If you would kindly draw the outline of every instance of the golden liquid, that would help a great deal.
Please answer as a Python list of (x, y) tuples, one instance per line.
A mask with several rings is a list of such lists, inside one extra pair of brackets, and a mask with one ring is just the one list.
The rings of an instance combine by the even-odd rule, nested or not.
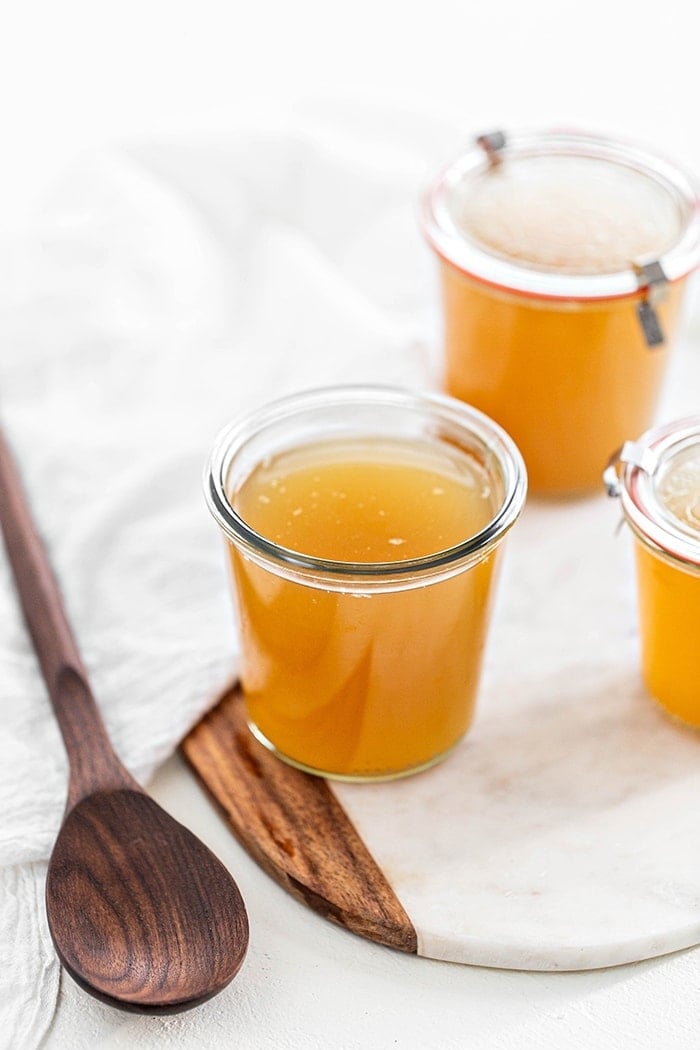
[(700, 570), (688, 571), (657, 555), (638, 539), (635, 543), (643, 678), (650, 694), (670, 713), (688, 724), (700, 727), (700, 645), (698, 639), (698, 625), (700, 621)]
[[(683, 566), (672, 559), (658, 555), (638, 539), (636, 549), (643, 673), (646, 685), (652, 695), (672, 714), (691, 725), (700, 726), (700, 640), (697, 633), (700, 620), (700, 567)], [(656, 486), (659, 499), (675, 519), (685, 527), (691, 537), (695, 534), (700, 558), (700, 447), (693, 446), (674, 456)]]
[(636, 311), (636, 302), (630, 298), (593, 302), (564, 302), (504, 293), (471, 279), (445, 262), (441, 266), (445, 313), (446, 386), (449, 393), (479, 408), (502, 425), (518, 445), (526, 463), (531, 491), (559, 495), (599, 488), (602, 471), (612, 452), (632, 434), (643, 432), (650, 425), (665, 371), (684, 281), (674, 282), (657, 309), (666, 340), (663, 346), (650, 349), (645, 342)]
[[(253, 563), (230, 545), (243, 645), (242, 681), (250, 720), (280, 754), (308, 769), (341, 777), (386, 777), (430, 764), (456, 743), (471, 722), (485, 638), (495, 553), (450, 579), (409, 589), (370, 593), (350, 584), (344, 593), (285, 579)], [(362, 563), (393, 562), (431, 554), (466, 540), (491, 520), (497, 500), (480, 465), (437, 446), (384, 439), (375, 441), (329, 442), (285, 453), (254, 470), (231, 499), (236, 510), (257, 531), (279, 545), (319, 558)]]

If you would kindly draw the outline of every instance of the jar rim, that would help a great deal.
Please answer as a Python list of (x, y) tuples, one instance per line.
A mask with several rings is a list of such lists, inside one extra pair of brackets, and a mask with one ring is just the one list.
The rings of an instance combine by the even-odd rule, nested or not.
[(619, 495), (625, 517), (635, 532), (643, 539), (666, 555), (692, 567), (700, 567), (700, 534), (670, 511), (657, 489), (664, 471), (675, 457), (689, 449), (700, 448), (700, 415), (693, 415), (649, 429), (636, 441), (626, 442), (613, 458), (619, 466), (619, 486), (615, 494)]
[[(470, 406), (444, 395), (421, 393), (395, 386), (354, 384), (315, 388), (274, 400), (240, 417), (221, 430), (205, 468), (204, 487), (208, 508), (227, 538), (253, 560), (280, 575), (343, 588), (353, 581), (372, 588), (417, 578), (421, 581), (453, 575), (471, 561), (480, 560), (490, 552), (515, 522), (524, 504), (527, 486), (526, 469), (518, 448), (506, 432), (487, 416)], [(451, 428), (450, 438), (459, 428), (494, 456), (501, 472), (503, 495), (498, 508), (485, 526), (458, 544), (424, 556), (395, 561), (357, 562), (328, 559), (306, 554), (277, 544), (250, 526), (233, 507), (227, 488), (229, 471), (236, 454), (256, 435), (275, 424), (293, 420), (314, 411), (342, 406), (348, 408), (367, 406), (434, 412), (437, 418)]]
[(487, 170), (492, 163), (491, 155), (476, 139), (471, 147), (441, 169), (424, 194), (420, 217), (424, 236), (439, 257), (468, 276), (500, 289), (538, 298), (592, 301), (639, 296), (647, 288), (644, 271), (653, 263), (659, 263), (666, 280), (675, 281), (685, 277), (700, 264), (700, 195), (695, 179), (682, 168), (645, 148), (624, 141), (580, 131), (547, 130), (507, 136), (498, 152), (499, 159), (569, 156), (603, 160), (630, 168), (651, 178), (676, 201), (684, 218), (679, 238), (663, 254), (632, 261), (629, 268), (609, 273), (591, 274), (573, 274), (526, 266), (492, 252), (458, 228), (450, 209), (450, 201), (455, 189), (467, 179)]

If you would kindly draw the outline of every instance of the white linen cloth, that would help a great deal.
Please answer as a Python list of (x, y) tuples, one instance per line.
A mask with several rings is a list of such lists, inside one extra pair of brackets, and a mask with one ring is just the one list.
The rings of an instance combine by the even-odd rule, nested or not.
[[(219, 538), (204, 506), (200, 482), (204, 463), (217, 431), (236, 413), (293, 390), (336, 382), (373, 381), (428, 386), (438, 381), (433, 355), (438, 320), (433, 259), (421, 239), (417, 216), (419, 195), (432, 166), (461, 145), (463, 131), (426, 115), (374, 109), (325, 112), (318, 108), (283, 126), (252, 119), (220, 137), (130, 143), (77, 162), (57, 187), (33, 230), (0, 251), (0, 414), (20, 467), (109, 731), (124, 763), (145, 783), (236, 670), (236, 653)], [(0, 555), (0, 897), (0, 1045), (20, 1050), (38, 1045), (51, 1023), (61, 973), (46, 926), (43, 897), (46, 862), (63, 813), (67, 769), (63, 748), (18, 607), (3, 549)]]

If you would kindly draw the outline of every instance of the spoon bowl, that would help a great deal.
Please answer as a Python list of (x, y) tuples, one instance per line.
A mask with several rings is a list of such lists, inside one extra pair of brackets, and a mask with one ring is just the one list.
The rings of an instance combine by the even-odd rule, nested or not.
[(89, 794), (67, 814), (51, 856), (46, 883), (46, 907), (52, 939), (63, 965), (81, 986), (104, 1001), (134, 1011), (167, 1013), (184, 1010), (203, 1002), (224, 988), (238, 972), (245, 955), (249, 931), (241, 895), (225, 867), (201, 841), (141, 791), (126, 788)]

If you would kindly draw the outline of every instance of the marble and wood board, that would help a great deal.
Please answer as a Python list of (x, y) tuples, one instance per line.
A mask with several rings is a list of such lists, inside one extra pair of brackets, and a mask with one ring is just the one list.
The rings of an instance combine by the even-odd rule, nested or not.
[(326, 918), (375, 941), (431, 958), (503, 968), (569, 970), (603, 967), (661, 955), (700, 941), (700, 734), (669, 719), (645, 693), (640, 674), (630, 535), (619, 526), (619, 510), (603, 496), (558, 503), (531, 500), (510, 537), (487, 652), (476, 718), (468, 735), (440, 766), (407, 779), (373, 784), (331, 783), (280, 763), (248, 733), (239, 691), (232, 687), (183, 741), (182, 752), (227, 817), (235, 834), (256, 860), (293, 895)]

